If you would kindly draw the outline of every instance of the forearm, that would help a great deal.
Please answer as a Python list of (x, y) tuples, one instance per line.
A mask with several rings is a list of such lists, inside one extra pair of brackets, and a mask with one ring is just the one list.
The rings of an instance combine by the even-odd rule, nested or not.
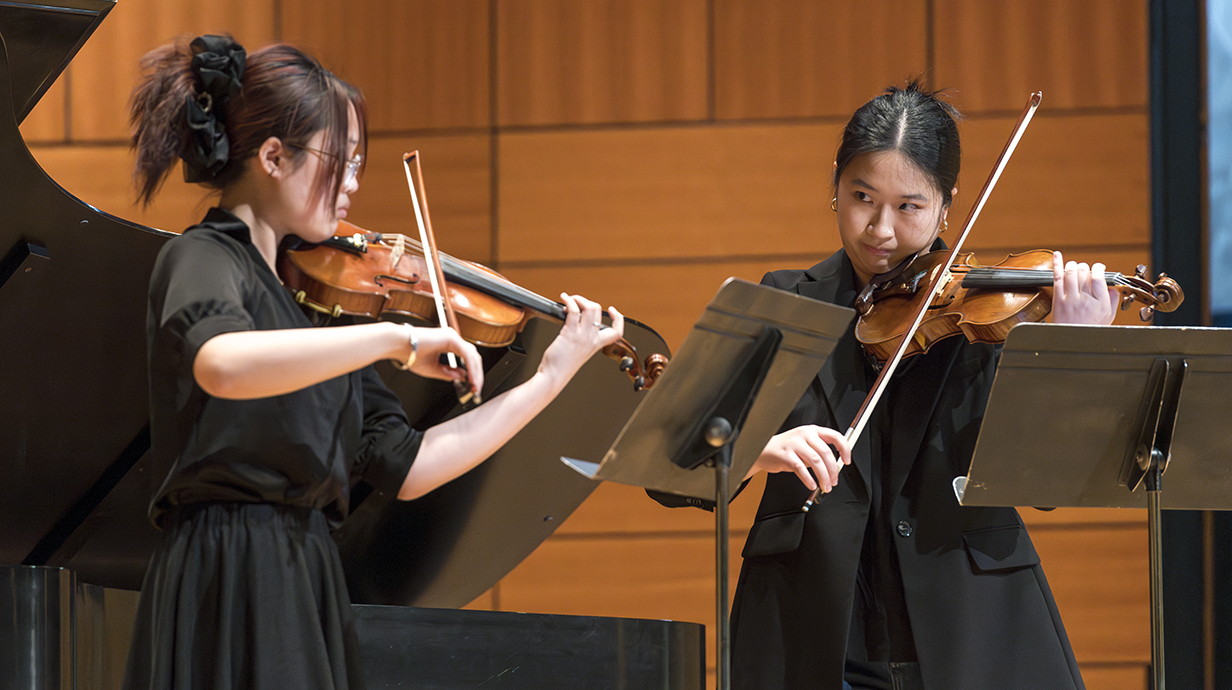
[(524, 383), (486, 402), (475, 409), (428, 429), (425, 433), (416, 458), (398, 496), (402, 501), (417, 498), (460, 476), (481, 463), (507, 442), (551, 402), (565, 385), (541, 371)]
[(193, 375), (198, 384), (211, 396), (230, 399), (251, 399), (286, 394), (349, 373), (381, 359), (405, 359), (409, 354), (408, 331), (403, 327), (389, 321), (351, 326), (223, 333), (208, 340), (199, 350), (193, 363)]

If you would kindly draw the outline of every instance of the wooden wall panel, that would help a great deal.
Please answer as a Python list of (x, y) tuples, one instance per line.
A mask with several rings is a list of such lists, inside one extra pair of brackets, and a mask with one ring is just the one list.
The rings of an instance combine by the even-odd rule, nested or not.
[(486, 134), (467, 135), (439, 135), (412, 137), (377, 136), (370, 139), (368, 157), (358, 193), (354, 196), (349, 221), (369, 230), (386, 233), (405, 233), (417, 238), (418, 230), (402, 160), (404, 153), (419, 150), (423, 178), (434, 234), (441, 250), (455, 257), (485, 264), (491, 263), (491, 182), (490, 137)]
[(1147, 531), (1145, 523), (1113, 528), (1089, 528), (1033, 529), (1031, 533), (1077, 658), (1081, 662), (1135, 661), (1150, 658), (1150, 622)]
[(820, 251), (826, 238), (834, 235), (828, 182), (839, 128), (817, 125), (642, 129), (502, 134), (499, 149), (499, 259), (504, 262), (742, 256)]
[(375, 132), (486, 127), (490, 120), (489, 89), (490, 41), (488, 0), (374, 0), (343, 2), (329, 0), (282, 2), (283, 40), (305, 48), (343, 78), (361, 88), (369, 105), (370, 129)]
[(497, 4), (498, 100), (499, 123), (503, 126), (702, 119), (707, 116), (707, 1), (699, 0), (503, 0)]
[[(1149, 245), (1149, 123), (1144, 115), (1053, 116), (1037, 113), (982, 213), (971, 239), (984, 247), (1042, 247), (1046, 248), (1140, 246)], [(965, 219), (1013, 128), (1016, 118), (973, 118), (960, 125), (965, 153), (955, 201), (956, 219)]]
[(1102, 665), (1080, 665), (1083, 678), (1087, 690), (1150, 690), (1152, 679), (1149, 662), (1137, 663)]
[(145, 53), (181, 35), (193, 36), (208, 33), (229, 33), (248, 49), (254, 49), (274, 40), (274, 0), (214, 0), (210, 2), (179, 3), (162, 0), (126, 0), (118, 3), (70, 65), (71, 139), (75, 141), (108, 141), (125, 140), (128, 136), (128, 99), (140, 73), (139, 60)]
[(1088, 526), (1111, 525), (1122, 526), (1127, 523), (1145, 525), (1147, 518), (1145, 509), (1089, 508), (1059, 508), (1049, 511), (1021, 508), (1019, 510), (1025, 524), (1032, 529), (1037, 526), (1067, 526), (1084, 525)]
[[(503, 580), (500, 594), (503, 608), (514, 611), (647, 618), (670, 618), (689, 621), (696, 612), (709, 610), (713, 615), (714, 593), (714, 542), (712, 533), (692, 536), (639, 536), (606, 540), (552, 537)], [(731, 545), (736, 555), (743, 546), (744, 535), (735, 535)], [(741, 559), (733, 557), (731, 565), (733, 590)], [(568, 582), (547, 576), (553, 572), (570, 572)]]
[(900, 85), (911, 75), (927, 75), (927, 2), (923, 0), (841, 0), (830, 2), (811, 0), (780, 0), (770, 3), (759, 0), (715, 0), (715, 105), (718, 119), (805, 117), (836, 117), (844, 120), (858, 107), (887, 85)]
[(1053, 108), (1145, 108), (1147, 103), (1147, 9), (1145, 0), (1014, 0), (1006, 2), (986, 2), (982, 0), (935, 0), (936, 83), (955, 88), (971, 111), (1018, 110), (1030, 92), (1041, 90)]

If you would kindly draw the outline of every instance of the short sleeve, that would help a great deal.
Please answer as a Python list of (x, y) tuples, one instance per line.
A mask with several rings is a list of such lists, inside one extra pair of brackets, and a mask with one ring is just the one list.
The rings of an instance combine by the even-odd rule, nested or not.
[(423, 433), (411, 427), (396, 395), (385, 386), (372, 365), (361, 370), (363, 398), (363, 425), (361, 442), (351, 480), (362, 479), (378, 491), (395, 496), (401, 488), (419, 450)]
[(254, 320), (246, 309), (244, 300), (245, 262), (235, 254), (243, 248), (226, 246), (222, 241), (193, 232), (168, 242), (160, 255), (151, 280), (150, 294), (151, 308), (150, 313), (153, 342), (159, 345), (163, 355), (174, 357), (181, 366), (191, 366), (200, 347), (211, 338), (225, 332), (254, 330)]

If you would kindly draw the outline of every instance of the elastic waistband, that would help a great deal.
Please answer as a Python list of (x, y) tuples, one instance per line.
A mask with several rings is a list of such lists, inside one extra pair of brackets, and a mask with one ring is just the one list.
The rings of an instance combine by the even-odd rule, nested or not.
[(206, 502), (178, 506), (164, 517), (166, 529), (190, 522), (220, 523), (232, 523), (238, 520), (242, 520), (259, 523), (275, 522), (304, 529), (323, 528), (328, 532), (328, 527), (325, 517), (321, 511), (313, 507), (266, 503), (226, 502)]

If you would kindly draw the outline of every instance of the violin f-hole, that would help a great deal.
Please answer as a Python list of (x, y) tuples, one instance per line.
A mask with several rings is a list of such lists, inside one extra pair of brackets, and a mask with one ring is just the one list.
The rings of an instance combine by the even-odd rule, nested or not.
[(378, 274), (373, 278), (373, 282), (379, 286), (384, 287), (383, 279), (406, 285), (413, 285), (419, 282), (420, 278), (417, 274), (413, 279), (409, 279), (394, 275), (386, 274)]

